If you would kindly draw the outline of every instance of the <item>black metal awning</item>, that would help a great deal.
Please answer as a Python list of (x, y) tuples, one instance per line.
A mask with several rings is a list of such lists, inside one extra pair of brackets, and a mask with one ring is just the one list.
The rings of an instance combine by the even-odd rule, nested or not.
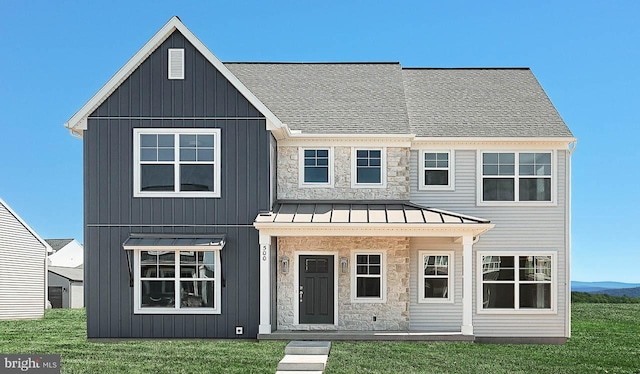
[(188, 249), (192, 250), (201, 249), (213, 249), (220, 250), (225, 247), (225, 234), (213, 235), (168, 235), (146, 234), (131, 234), (127, 240), (123, 243), (123, 249), (128, 250), (169, 250)]

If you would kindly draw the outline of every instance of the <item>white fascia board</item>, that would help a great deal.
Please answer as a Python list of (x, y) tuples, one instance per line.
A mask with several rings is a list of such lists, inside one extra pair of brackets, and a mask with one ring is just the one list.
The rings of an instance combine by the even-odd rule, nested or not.
[(112, 77), (93, 97), (64, 124), (75, 135), (81, 137), (82, 131), (87, 129), (87, 117), (115, 91), (135, 70), (142, 63), (176, 30), (180, 31), (184, 36), (237, 90), (247, 98), (252, 105), (267, 118), (267, 130), (275, 130), (281, 128), (283, 124), (245, 85), (241, 83), (237, 77), (183, 24), (178, 17), (174, 16), (122, 67)]
[(278, 141), (278, 146), (371, 146), (375, 146), (380, 147), (384, 146), (399, 147), (411, 147), (411, 143), (414, 137), (412, 134), (316, 134), (292, 132), (287, 125), (286, 130), (286, 135), (284, 139)]
[(466, 235), (478, 236), (496, 226), (493, 224), (382, 224), (360, 223), (359, 224), (349, 223), (300, 223), (278, 222), (254, 222), (254, 226), (262, 234), (273, 236), (383, 236), (387, 237), (392, 236), (425, 237), (460, 237)]
[(475, 149), (511, 147), (525, 147), (531, 149), (552, 149), (565, 150), (569, 148), (569, 145), (577, 140), (575, 137), (415, 137), (412, 142), (411, 149)]
[(30, 234), (44, 246), (47, 254), (53, 252), (52, 247), (43, 239), (38, 235), (36, 231), (31, 228), (8, 204), (0, 198), (0, 205), (2, 205), (6, 208), (8, 212), (16, 218), (20, 224), (24, 226), (26, 230), (30, 232)]

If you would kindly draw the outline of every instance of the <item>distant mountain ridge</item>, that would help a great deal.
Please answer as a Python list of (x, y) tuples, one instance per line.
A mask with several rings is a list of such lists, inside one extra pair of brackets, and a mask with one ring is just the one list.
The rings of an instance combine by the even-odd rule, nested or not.
[(597, 294), (604, 294), (612, 296), (626, 296), (631, 297), (640, 298), (640, 287), (636, 287), (632, 288), (612, 289), (611, 289), (596, 291), (590, 293)]
[(571, 281), (571, 291), (588, 292), (604, 291), (607, 290), (618, 289), (633, 288), (640, 287), (640, 283), (631, 283), (617, 282), (607, 281), (597, 282), (593, 282)]

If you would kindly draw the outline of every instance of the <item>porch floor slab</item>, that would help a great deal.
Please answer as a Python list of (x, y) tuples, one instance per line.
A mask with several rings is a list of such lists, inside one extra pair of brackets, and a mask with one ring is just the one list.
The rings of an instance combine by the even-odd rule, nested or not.
[(298, 340), (321, 341), (441, 341), (464, 342), (474, 342), (476, 338), (472, 335), (464, 335), (460, 332), (436, 332), (408, 331), (364, 331), (324, 330), (305, 331), (283, 330), (278, 330), (268, 334), (258, 334), (258, 340)]

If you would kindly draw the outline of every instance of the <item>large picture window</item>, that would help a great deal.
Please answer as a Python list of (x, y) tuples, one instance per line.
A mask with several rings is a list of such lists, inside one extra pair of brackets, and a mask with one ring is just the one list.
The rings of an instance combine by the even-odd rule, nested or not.
[(386, 300), (385, 289), (385, 275), (384, 254), (380, 252), (355, 252), (352, 258), (352, 301), (377, 302), (382, 302)]
[(151, 251), (141, 250), (135, 252), (135, 271), (136, 313), (217, 314), (220, 310), (220, 281), (219, 250), (207, 251), (179, 250), (175, 251)]
[(453, 261), (454, 257), (452, 252), (419, 251), (419, 264), (418, 273), (421, 281), (418, 288), (419, 292), (419, 302), (453, 302)]
[(333, 174), (332, 170), (333, 158), (332, 149), (328, 148), (318, 148), (310, 149), (300, 148), (300, 186), (305, 187), (328, 187), (332, 186), (332, 178)]
[(220, 129), (134, 129), (134, 197), (169, 197), (173, 196), (190, 197), (220, 197)]
[(554, 263), (554, 255), (549, 253), (521, 254), (515, 255), (499, 253), (481, 253), (479, 259), (481, 282), (481, 310), (503, 310), (530, 311), (541, 310), (552, 311), (554, 307), (553, 290), (555, 286)]
[(481, 157), (481, 197), (483, 202), (552, 202), (552, 152), (482, 152)]
[(453, 151), (430, 151), (422, 150), (419, 156), (419, 190), (454, 190), (453, 182), (454, 178), (453, 171)]

